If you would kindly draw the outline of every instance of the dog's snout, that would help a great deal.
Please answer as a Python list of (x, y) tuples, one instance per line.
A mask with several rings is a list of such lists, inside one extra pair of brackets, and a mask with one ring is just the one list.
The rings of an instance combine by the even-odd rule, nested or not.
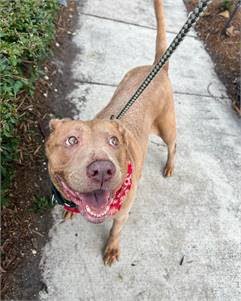
[(87, 176), (93, 180), (98, 182), (103, 183), (109, 180), (115, 175), (116, 169), (114, 165), (111, 161), (107, 160), (98, 160), (91, 163), (91, 164), (87, 166)]

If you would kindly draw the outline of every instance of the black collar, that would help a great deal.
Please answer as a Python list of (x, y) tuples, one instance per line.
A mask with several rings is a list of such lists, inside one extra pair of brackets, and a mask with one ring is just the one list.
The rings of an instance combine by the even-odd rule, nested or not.
[(53, 184), (51, 181), (52, 200), (52, 201), (55, 205), (56, 203), (60, 205), (65, 206), (65, 205), (71, 208), (77, 208), (77, 205), (74, 203), (68, 200), (64, 199), (60, 193)]

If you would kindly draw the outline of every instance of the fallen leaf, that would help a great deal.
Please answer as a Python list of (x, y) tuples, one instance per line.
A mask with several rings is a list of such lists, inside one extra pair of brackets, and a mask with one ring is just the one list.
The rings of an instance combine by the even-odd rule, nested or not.
[(230, 14), (228, 10), (226, 10), (220, 13), (219, 14), (219, 15), (224, 17), (225, 18), (229, 18), (230, 16)]
[(235, 35), (235, 30), (234, 26), (231, 26), (227, 28), (226, 31), (226, 35), (231, 37)]

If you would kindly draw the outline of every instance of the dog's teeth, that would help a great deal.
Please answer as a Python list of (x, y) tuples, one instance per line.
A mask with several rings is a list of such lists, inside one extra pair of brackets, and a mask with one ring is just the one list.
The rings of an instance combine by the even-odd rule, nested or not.
[(102, 217), (106, 215), (110, 207), (111, 206), (107, 206), (105, 210), (102, 212), (98, 214), (99, 213), (94, 213), (87, 204), (86, 206), (86, 211), (91, 215), (98, 218)]

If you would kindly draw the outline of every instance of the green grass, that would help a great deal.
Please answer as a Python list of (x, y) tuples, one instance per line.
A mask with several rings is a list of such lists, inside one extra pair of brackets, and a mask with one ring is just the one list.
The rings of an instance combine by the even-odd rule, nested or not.
[(46, 57), (50, 52), (50, 45), (54, 38), (55, 34), (55, 22), (59, 7), (57, 0), (13, 0), (15, 1), (2, 0), (0, 4), (0, 97), (1, 101), (0, 108), (1, 119), (0, 123), (1, 133), (0, 141), (1, 145), (1, 180), (2, 184), (1, 191), (1, 204), (6, 206), (7, 200), (8, 188), (14, 175), (14, 162), (18, 156), (17, 148), (20, 140), (18, 136), (17, 127), (19, 123), (23, 121), (17, 109), (19, 102), (19, 94), (23, 92), (33, 96), (36, 79), (41, 75), (41, 64)]
[(36, 213), (37, 213), (41, 214), (50, 209), (54, 207), (54, 205), (51, 200), (50, 198), (43, 196), (35, 196), (35, 198), (33, 202), (31, 210)]

